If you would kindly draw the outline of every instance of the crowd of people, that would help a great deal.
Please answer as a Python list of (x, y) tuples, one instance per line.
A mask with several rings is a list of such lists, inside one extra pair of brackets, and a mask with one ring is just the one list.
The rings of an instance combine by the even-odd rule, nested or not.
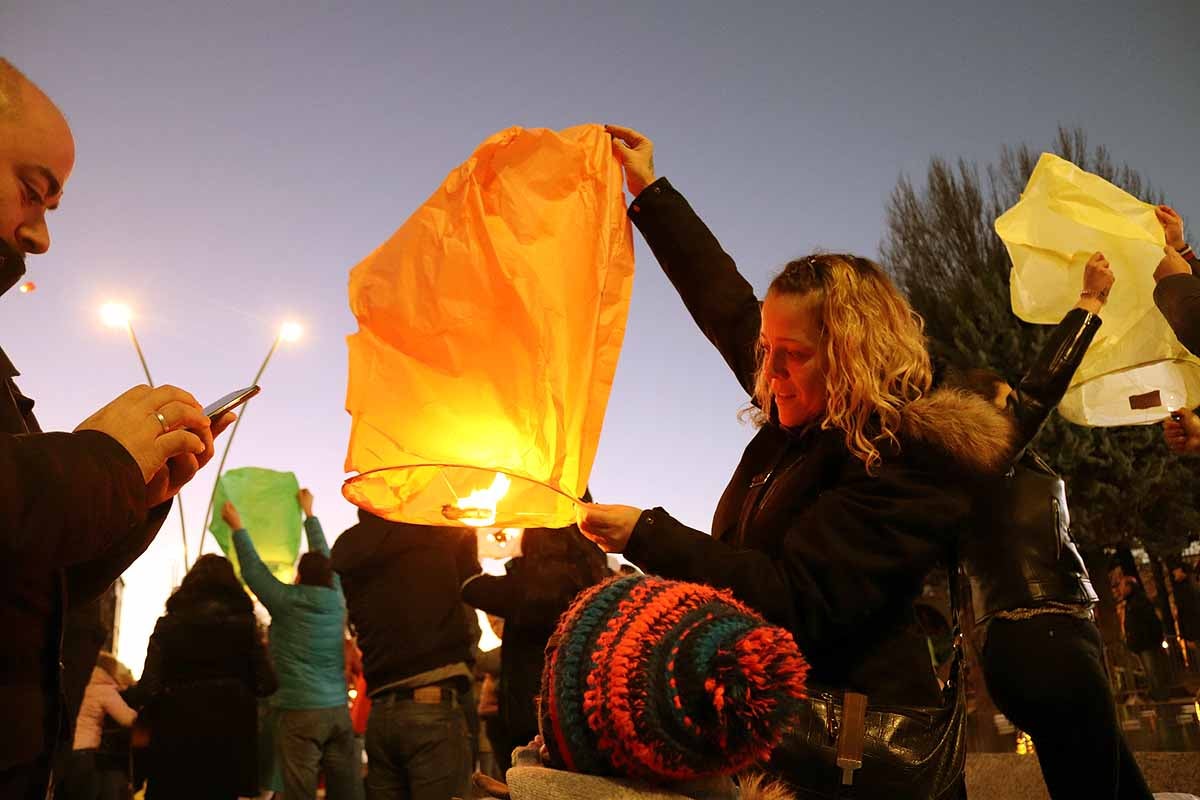
[[(1078, 299), (1016, 385), (980, 364), (934, 367), (918, 317), (878, 263), (849, 253), (816, 253), (787, 263), (761, 300), (682, 194), (655, 171), (651, 139), (629, 128), (608, 126), (632, 199), (628, 212), (692, 317), (745, 389), (755, 433), (719, 501), (710, 532), (691, 529), (663, 510), (581, 501), (577, 527), (528, 530), (503, 576), (482, 575), (473, 530), (391, 522), (367, 511), (329, 547), (307, 490), (299, 494), (308, 546), (291, 585), (278, 580), (261, 560), (235, 506), (224, 506), (240, 570), (217, 554), (200, 556), (167, 602), (136, 684), (84, 634), (94, 601), (150, 545), (179, 490), (205, 466), (232, 413), (211, 421), (189, 393), (174, 386), (132, 388), (67, 433), (42, 433), (3, 353), (0, 399), (0, 618), (9, 636), (0, 660), (0, 797), (116, 798), (144, 780), (147, 798), (315, 797), (322, 778), (328, 798), (549, 797), (789, 797), (965, 798), (961, 644), (948, 677), (937, 675), (913, 606), (930, 571), (945, 565), (968, 586), (986, 682), (1000, 710), (1033, 737), (1052, 797), (1151, 797), (1118, 723), (1093, 610), (1099, 598), (1071, 536), (1065, 484), (1031, 446), (1092, 342), (1111, 291), (1121, 291), (1102, 252), (1087, 262)], [(24, 273), (25, 256), (49, 249), (46, 213), (56, 208), (75, 161), (71, 130), (55, 104), (12, 65), (0, 60), (0, 289), (12, 288)], [(1164, 205), (1157, 210), (1167, 244), (1156, 272), (1155, 301), (1185, 347), (1200, 353), (1200, 267), (1177, 213)], [(1161, 668), (1162, 628), (1135, 575), (1114, 577), (1122, 630), (1151, 675)], [(482, 734), (475, 691), (476, 607), (503, 621), (498, 704)], [(1200, 452), (1200, 417), (1183, 409), (1164, 424), (1167, 445), (1177, 452)], [(134, 767), (104, 759), (100, 733), (106, 719), (126, 730)], [(503, 769), (471, 784), (485, 735)], [(361, 743), (347, 699), (350, 686), (370, 708)], [(605, 554), (618, 553), (645, 574), (610, 576)], [(261, 631), (247, 587), (271, 615), (269, 632)]]

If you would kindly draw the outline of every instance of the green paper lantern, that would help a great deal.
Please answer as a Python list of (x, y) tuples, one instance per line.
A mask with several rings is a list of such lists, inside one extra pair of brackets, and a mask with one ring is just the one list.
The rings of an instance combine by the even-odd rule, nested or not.
[(254, 467), (245, 467), (227, 471), (218, 479), (213, 508), (213, 516), (209, 529), (225, 554), (232, 562), (240, 577), (240, 570), (232, 540), (232, 531), (221, 517), (221, 510), (227, 500), (235, 505), (261, 559), (278, 579), (286, 583), (292, 582), (299, 549), (302, 525), (301, 511), (297, 497), (300, 488), (296, 474)]

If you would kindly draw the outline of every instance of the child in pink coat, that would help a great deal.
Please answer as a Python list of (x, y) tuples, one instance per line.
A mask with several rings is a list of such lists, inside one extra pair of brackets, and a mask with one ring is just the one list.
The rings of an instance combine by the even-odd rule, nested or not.
[(122, 683), (118, 677), (122, 675), (123, 666), (109, 653), (101, 653), (85, 691), (77, 718), (72, 753), (63, 772), (58, 792), (66, 800), (96, 800), (100, 795), (101, 789), (96, 759), (106, 721), (110, 717), (123, 727), (131, 727), (138, 714), (125, 701), (119, 692), (129, 684), (128, 678)]

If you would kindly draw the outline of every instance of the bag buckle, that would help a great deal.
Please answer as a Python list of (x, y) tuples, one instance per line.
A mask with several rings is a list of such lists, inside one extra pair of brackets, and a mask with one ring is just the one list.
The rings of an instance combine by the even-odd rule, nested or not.
[(865, 737), (865, 719), (867, 704), (867, 696), (861, 693), (846, 691), (843, 700), (843, 718), (837, 738), (836, 761), (837, 766), (842, 769), (842, 786), (852, 786), (854, 770), (862, 768)]

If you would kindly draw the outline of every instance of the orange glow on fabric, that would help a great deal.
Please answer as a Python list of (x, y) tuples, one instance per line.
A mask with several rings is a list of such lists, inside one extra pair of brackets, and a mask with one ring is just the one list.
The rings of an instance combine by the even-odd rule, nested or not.
[[(346, 406), (352, 418), (346, 470), (353, 473), (342, 488), (347, 500), (386, 519), (423, 524), (511, 527), (563, 527), (575, 521), (575, 501), (587, 487), (626, 325), (634, 271), (631, 225), (626, 217), (621, 167), (612, 153), (611, 137), (597, 124), (561, 130), (510, 128), (487, 138), (385, 243), (351, 270), (348, 298), (360, 330), (349, 337), (349, 375)], [(474, 494), (490, 488), (495, 499)]]

